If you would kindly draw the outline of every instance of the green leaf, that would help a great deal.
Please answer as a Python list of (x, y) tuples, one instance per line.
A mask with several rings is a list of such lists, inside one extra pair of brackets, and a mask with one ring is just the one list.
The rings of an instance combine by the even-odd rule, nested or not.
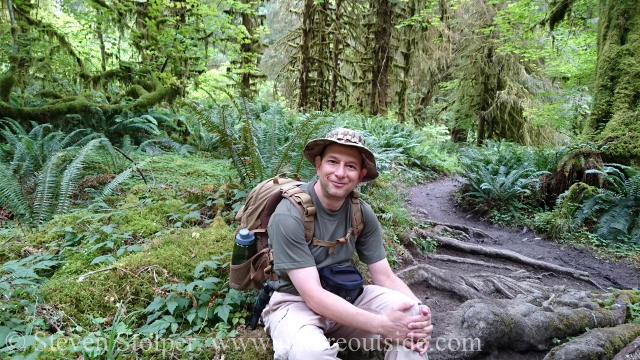
[(230, 305), (222, 304), (224, 305), (217, 306), (214, 312), (222, 321), (226, 323), (228, 319), (228, 317), (230, 313), (233, 309)]
[(97, 257), (89, 264), (92, 265), (97, 264), (103, 262), (107, 262), (109, 265), (117, 260), (112, 256), (110, 255), (104, 255), (102, 256)]
[(183, 217), (183, 222), (188, 221), (186, 220), (194, 219), (199, 220), (201, 216), (199, 209), (198, 211), (192, 211)]
[(166, 303), (165, 297), (157, 296), (152, 303), (147, 306), (144, 311), (148, 313), (151, 312), (157, 311), (163, 307)]
[(174, 311), (178, 305), (179, 304), (175, 301), (168, 301), (166, 304), (167, 308), (172, 315), (174, 312)]

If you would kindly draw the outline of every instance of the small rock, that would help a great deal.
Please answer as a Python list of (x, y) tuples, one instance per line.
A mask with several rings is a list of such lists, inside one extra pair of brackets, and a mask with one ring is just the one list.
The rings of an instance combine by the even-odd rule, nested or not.
[(526, 238), (522, 239), (523, 242), (528, 240), (526, 239), (528, 238)]
[(541, 240), (541, 238), (537, 237), (535, 238), (533, 239), (535, 240)]
[(526, 233), (528, 231), (528, 227), (526, 226), (525, 226), (522, 231), (522, 234)]

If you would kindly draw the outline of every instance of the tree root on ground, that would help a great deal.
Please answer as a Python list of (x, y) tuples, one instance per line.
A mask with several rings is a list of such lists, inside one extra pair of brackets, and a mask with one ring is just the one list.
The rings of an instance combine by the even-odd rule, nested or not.
[(527, 257), (512, 251), (493, 248), (467, 243), (451, 238), (440, 236), (431, 232), (426, 231), (419, 229), (415, 229), (420, 236), (427, 238), (428, 237), (435, 239), (441, 245), (452, 248), (456, 250), (468, 253), (482, 255), (497, 258), (501, 258), (537, 268), (571, 276), (591, 284), (602, 290), (603, 290), (599, 285), (589, 278), (589, 274), (586, 272), (564, 267), (550, 263), (533, 259)]
[(638, 337), (630, 343), (617, 354), (612, 360), (636, 360), (640, 359), (640, 337)]
[[(483, 231), (479, 229), (459, 224), (444, 223), (431, 220), (425, 220), (424, 222), (432, 224), (435, 226), (439, 226), (464, 232), (469, 237), (473, 237), (486, 238), (493, 239), (493, 237)], [(446, 230), (449, 231), (451, 230)]]
[(490, 267), (510, 270), (515, 271), (519, 270), (519, 268), (512, 266), (499, 264), (495, 264), (482, 261), (446, 255), (431, 254), (427, 254), (424, 256), (428, 259), (461, 263), (464, 263), (474, 265), (478, 265), (486, 267)]
[(399, 278), (409, 285), (424, 281), (427, 285), (440, 290), (452, 292), (466, 300), (475, 299), (487, 299), (489, 295), (497, 293), (504, 297), (511, 299), (520, 298), (528, 298), (535, 294), (542, 294), (555, 293), (565, 291), (564, 287), (546, 287), (533, 275), (523, 270), (515, 271), (507, 276), (503, 275), (482, 273), (478, 274), (466, 274), (462, 276), (456, 273), (425, 264), (419, 264), (408, 268), (396, 273)]
[[(508, 348), (519, 352), (530, 351), (543, 351), (551, 348), (554, 338), (562, 339), (581, 334), (588, 328), (613, 327), (623, 323), (626, 315), (625, 297), (621, 295), (609, 309), (602, 309), (588, 297), (593, 294), (585, 291), (565, 293), (558, 303), (576, 303), (579, 307), (558, 306), (552, 311), (547, 311), (538, 305), (520, 300), (488, 299), (476, 299), (465, 302), (456, 310), (450, 313), (446, 324), (435, 324), (435, 326), (446, 326), (446, 334), (432, 341), (436, 351), (430, 352), (429, 360), (462, 359), (470, 359), (484, 353), (503, 348)], [(618, 335), (621, 345), (616, 352), (636, 336), (629, 326), (620, 328), (625, 335), (626, 342)], [(458, 351), (438, 351), (438, 343), (443, 344), (460, 344)], [(587, 359), (570, 356), (571, 357), (557, 357), (552, 359)]]
[(566, 359), (579, 360), (592, 360), (590, 359), (606, 360), (611, 359), (636, 337), (640, 335), (640, 324), (627, 323), (625, 324), (607, 328), (599, 328), (587, 331), (586, 333), (564, 344), (558, 346), (554, 348), (545, 356), (544, 360), (562, 360)]

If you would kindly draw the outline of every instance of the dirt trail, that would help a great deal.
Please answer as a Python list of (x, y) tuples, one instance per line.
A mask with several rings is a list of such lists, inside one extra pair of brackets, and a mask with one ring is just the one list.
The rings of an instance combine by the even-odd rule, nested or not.
[(526, 228), (519, 231), (501, 228), (480, 220), (456, 207), (451, 194), (462, 185), (464, 180), (459, 177), (445, 177), (424, 185), (412, 188), (406, 201), (408, 208), (412, 210), (414, 217), (446, 223), (460, 224), (480, 229), (492, 236), (494, 240), (485, 240), (484, 245), (512, 250), (529, 257), (567, 267), (585, 271), (589, 273), (591, 278), (603, 288), (614, 287), (620, 289), (629, 289), (640, 286), (640, 272), (632, 266), (630, 262), (623, 261), (615, 262), (597, 259), (587, 251), (581, 249), (576, 246), (562, 246), (552, 240), (542, 239)]
[[(464, 225), (479, 229), (490, 235), (491, 239), (473, 239), (468, 242), (485, 246), (514, 251), (530, 258), (547, 262), (564, 267), (588, 272), (591, 279), (602, 289), (613, 287), (620, 289), (640, 287), (640, 272), (628, 262), (614, 262), (596, 258), (590, 253), (575, 246), (562, 246), (554, 241), (541, 239), (528, 229), (511, 230), (492, 225), (462, 211), (455, 206), (452, 195), (463, 183), (463, 179), (459, 177), (445, 177), (433, 182), (411, 188), (405, 204), (417, 220), (429, 220), (443, 223)], [(432, 309), (434, 328), (433, 339), (446, 335), (447, 328), (451, 328), (450, 320), (452, 312), (460, 307), (465, 300), (454, 293), (430, 287), (423, 282), (411, 285), (416, 295), (421, 296)], [(468, 254), (443, 247), (438, 247), (437, 254), (477, 260), (507, 267), (515, 265), (538, 279), (546, 286), (559, 286), (566, 289), (581, 290), (598, 290), (592, 284), (572, 277), (559, 275), (525, 266), (508, 261), (489, 257)], [(468, 277), (473, 275), (490, 273), (509, 276), (508, 271), (469, 264), (431, 258), (415, 259), (417, 264), (424, 263), (450, 272), (455, 276)], [(483, 349), (483, 352), (473, 356), (474, 359), (487, 360), (526, 360), (543, 359), (548, 351), (530, 351), (521, 353), (505, 349)], [(430, 360), (456, 358), (456, 355), (446, 351), (439, 353), (433, 345), (430, 354)], [(504, 298), (499, 293), (488, 295), (496, 299)]]

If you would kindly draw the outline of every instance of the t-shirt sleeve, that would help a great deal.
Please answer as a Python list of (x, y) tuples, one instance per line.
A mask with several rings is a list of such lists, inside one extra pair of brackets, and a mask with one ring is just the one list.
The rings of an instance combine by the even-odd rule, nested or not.
[(300, 212), (287, 200), (283, 200), (278, 206), (270, 219), (267, 230), (269, 235), (269, 245), (273, 251), (274, 261), (274, 271), (281, 272), (285, 270), (315, 266), (315, 261), (313, 256), (310, 251), (304, 235), (304, 226)]
[(369, 205), (360, 200), (362, 212), (364, 229), (356, 241), (356, 249), (360, 260), (366, 264), (371, 264), (386, 258), (386, 252), (382, 240), (380, 226), (376, 216), (374, 212)]

